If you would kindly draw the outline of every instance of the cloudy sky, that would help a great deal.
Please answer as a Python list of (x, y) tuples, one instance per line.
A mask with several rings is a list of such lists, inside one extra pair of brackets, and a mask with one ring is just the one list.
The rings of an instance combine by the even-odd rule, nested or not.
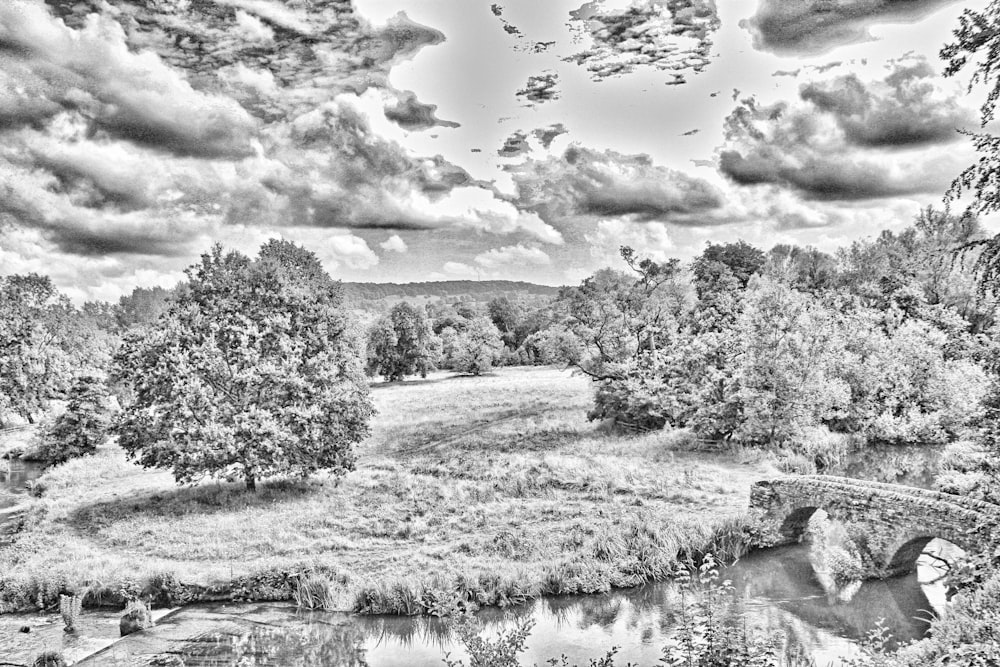
[(658, 259), (695, 256), (708, 241), (746, 240), (764, 247), (786, 241), (830, 249), (851, 240), (907, 226), (920, 206), (939, 202), (948, 183), (974, 156), (958, 128), (976, 128), (981, 94), (966, 95), (966, 79), (944, 79), (938, 54), (963, 8), (984, 3), (937, 0), (593, 0), (353, 0), (1, 0), (0, 5), (0, 273), (41, 271), (76, 299), (114, 299), (136, 286), (169, 285), (214, 241), (251, 253), (267, 238), (281, 236), (314, 249), (335, 278), (369, 281), (507, 278), (566, 285), (613, 261), (624, 243)]

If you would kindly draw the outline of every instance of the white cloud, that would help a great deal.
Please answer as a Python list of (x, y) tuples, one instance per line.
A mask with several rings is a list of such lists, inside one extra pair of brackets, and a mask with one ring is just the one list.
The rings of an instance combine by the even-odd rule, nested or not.
[(304, 15), (279, 3), (268, 0), (214, 0), (219, 4), (233, 6), (255, 15), (283, 28), (305, 35), (311, 34), (314, 30)]
[(391, 236), (385, 241), (380, 244), (380, 247), (387, 252), (394, 252), (403, 253), (407, 252), (408, 248), (406, 244), (398, 234), (396, 234)]
[(248, 41), (260, 43), (271, 43), (274, 39), (274, 33), (272, 29), (266, 25), (258, 18), (241, 10), (236, 10), (236, 17), (237, 26), (242, 37)]
[(253, 91), (265, 96), (273, 95), (278, 92), (277, 82), (273, 74), (267, 70), (253, 70), (242, 63), (236, 63), (235, 65), (221, 69), (218, 73), (219, 79), (231, 85)]
[(658, 262), (666, 261), (670, 257), (675, 245), (669, 235), (666, 225), (658, 222), (641, 223), (618, 219), (600, 220), (594, 232), (585, 234), (586, 241), (591, 244), (591, 253), (594, 257), (611, 262), (619, 256), (620, 246), (628, 246), (633, 248), (640, 257), (647, 257)]
[(509, 271), (531, 267), (546, 266), (551, 264), (551, 259), (548, 254), (539, 248), (525, 246), (519, 245), (492, 249), (476, 256), (473, 262), (482, 267), (492, 271), (505, 270)]
[(34, 95), (56, 103), (50, 114), (57, 113), (63, 106), (79, 109), (89, 114), (98, 127), (111, 134), (180, 154), (210, 156), (241, 156), (251, 153), (250, 143), (257, 130), (256, 121), (232, 99), (195, 90), (179, 72), (166, 64), (153, 51), (133, 52), (127, 44), (125, 31), (119, 23), (109, 17), (96, 14), (89, 15), (81, 29), (74, 30), (55, 18), (41, 5), (20, 0), (10, 0), (0, 5), (0, 43), (5, 51), (4, 68), (16, 72), (16, 87), (34, 91)]

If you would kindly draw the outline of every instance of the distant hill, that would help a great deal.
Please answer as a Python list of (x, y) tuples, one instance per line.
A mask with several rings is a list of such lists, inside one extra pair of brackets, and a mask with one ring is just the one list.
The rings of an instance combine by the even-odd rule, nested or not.
[(520, 281), (492, 280), (478, 281), (457, 280), (405, 283), (371, 283), (343, 282), (345, 298), (358, 301), (417, 299), (421, 300), (438, 298), (447, 299), (467, 297), (474, 301), (487, 301), (498, 296), (507, 296), (554, 297), (560, 288)]

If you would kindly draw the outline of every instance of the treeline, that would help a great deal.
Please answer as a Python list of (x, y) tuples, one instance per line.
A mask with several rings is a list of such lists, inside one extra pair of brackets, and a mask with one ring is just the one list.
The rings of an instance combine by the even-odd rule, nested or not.
[(368, 374), (381, 376), (387, 381), (396, 381), (410, 375), (426, 376), (429, 370), (442, 369), (476, 375), (489, 371), (496, 365), (524, 365), (552, 361), (534, 345), (536, 334), (552, 325), (558, 319), (553, 303), (533, 308), (528, 300), (498, 296), (483, 304), (464, 302), (451, 303), (439, 302), (423, 306), (401, 301), (369, 327), (367, 338)]
[(413, 299), (419, 297), (428, 297), (456, 301), (462, 300), (485, 301), (501, 296), (513, 297), (530, 295), (545, 297), (554, 297), (560, 288), (519, 281), (493, 280), (477, 281), (458, 280), (454, 281), (436, 281), (405, 283), (369, 283), (343, 282), (344, 298), (351, 302), (358, 303), (388, 299)]
[(591, 419), (607, 419), (639, 431), (679, 426), (706, 440), (772, 446), (802, 446), (826, 433), (845, 433), (885, 443), (942, 443), (953, 439), (981, 416), (996, 353), (996, 298), (978, 287), (971, 268), (976, 258), (957, 251), (982, 235), (976, 220), (925, 209), (903, 233), (884, 232), (873, 240), (858, 241), (832, 255), (814, 249), (780, 245), (766, 252), (743, 242), (709, 245), (688, 267), (675, 260), (660, 263), (639, 259), (640, 251), (622, 248), (627, 271), (602, 270), (575, 287), (563, 289), (555, 304), (556, 322), (534, 336), (543, 358), (566, 360), (598, 383)]

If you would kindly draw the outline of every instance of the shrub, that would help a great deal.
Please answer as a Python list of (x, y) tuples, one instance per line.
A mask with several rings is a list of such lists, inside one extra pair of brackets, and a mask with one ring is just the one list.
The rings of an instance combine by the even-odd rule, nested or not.
[(60, 652), (56, 651), (46, 651), (36, 657), (32, 664), (32, 667), (66, 667), (67, 663)]
[[(456, 633), (470, 656), (470, 661), (467, 667), (520, 667), (518, 656), (524, 651), (527, 638), (534, 624), (533, 620), (529, 619), (522, 622), (509, 631), (500, 633), (496, 640), (490, 640), (480, 637), (481, 627), (470, 614), (464, 614), (451, 624), (452, 631)], [(447, 667), (466, 667), (464, 661), (455, 661), (450, 659), (450, 654), (446, 652), (444, 662)]]

